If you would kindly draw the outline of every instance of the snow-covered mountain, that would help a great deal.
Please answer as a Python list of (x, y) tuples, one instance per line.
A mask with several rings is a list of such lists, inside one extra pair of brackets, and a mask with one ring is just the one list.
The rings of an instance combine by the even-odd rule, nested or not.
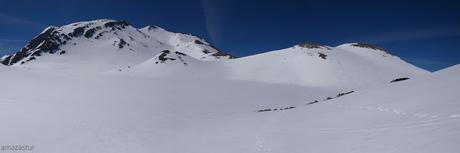
[[(343, 91), (367, 88), (377, 85), (387, 84), (396, 79), (401, 78), (410, 78), (422, 75), (428, 74), (429, 72), (412, 65), (395, 56), (388, 53), (382, 49), (367, 44), (357, 43), (346, 44), (335, 47), (307, 43), (301, 44), (285, 49), (229, 60), (210, 63), (203, 63), (195, 59), (186, 58), (179, 55), (181, 53), (166, 52), (162, 54), (164, 58), (158, 56), (151, 60), (145, 62), (139, 66), (133, 66), (130, 70), (124, 72), (129, 73), (143, 72), (141, 75), (148, 73), (155, 76), (162, 76), (169, 77), (172, 73), (162, 73), (165, 71), (172, 71), (181, 76), (187, 70), (192, 71), (186, 76), (204, 76), (202, 77), (216, 76), (230, 79), (252, 81), (269, 83), (292, 84), (322, 88), (326, 88)], [(182, 68), (173, 62), (183, 66), (188, 66), (189, 68)]]
[(178, 75), (195, 76), (208, 78), (212, 76), (220, 77), (229, 79), (282, 84), (294, 84), (298, 85), (322, 88), (326, 88), (343, 91), (367, 88), (377, 85), (387, 84), (396, 79), (403, 78), (411, 78), (416, 76), (429, 74), (429, 72), (404, 61), (398, 57), (390, 54), (383, 50), (371, 45), (359, 43), (346, 44), (335, 47), (306, 43), (288, 48), (255, 55), (222, 61), (210, 62), (203, 62), (193, 58), (188, 58), (188, 55), (167, 50), (151, 59), (138, 65), (127, 68), (121, 69), (122, 73), (132, 75), (141, 72), (141, 75), (159, 76), (170, 77), (170, 75)]
[(366, 44), (358, 43), (344, 44), (337, 47), (333, 47), (309, 43), (300, 44), (289, 48), (230, 60), (232, 57), (220, 51), (204, 40), (192, 35), (170, 32), (156, 26), (149, 26), (139, 29), (131, 26), (125, 21), (104, 19), (91, 21), (74, 23), (60, 27), (48, 27), (18, 52), (12, 55), (2, 57), (1, 64), (37, 69), (50, 69), (56, 71), (86, 71), (95, 72), (118, 71), (130, 73), (142, 72), (151, 73), (155, 76), (172, 74), (163, 71), (183, 73), (184, 68), (167, 65), (175, 65), (188, 66), (193, 76), (216, 76), (239, 80), (289, 84), (348, 90), (363, 88), (379, 84), (384, 84), (398, 78), (409, 78), (419, 75), (427, 74), (428, 72), (414, 66), (387, 52), (382, 48)]
[(60, 27), (48, 27), (18, 52), (12, 55), (3, 57), (0, 62), (6, 65), (46, 68), (85, 70), (99, 71), (110, 70), (120, 67), (124, 67), (141, 63), (165, 50), (176, 51), (181, 52), (199, 60), (210, 61), (215, 60), (228, 59), (232, 57), (219, 51), (204, 40), (192, 35), (186, 34), (169, 32), (159, 27), (154, 26), (150, 26), (140, 29), (131, 26), (125, 21), (104, 19), (91, 21), (74, 23)]
[(47, 28), (16, 54), (2, 57), (0, 67), (0, 124), (0, 140), (1, 145), (23, 145), (34, 146), (33, 153), (85, 152), (89, 153), (116, 152), (148, 153), (152, 152), (173, 153), (183, 152), (196, 153), (223, 153), (288, 152), (293, 153), (316, 152), (339, 153), (347, 152), (360, 153), (430, 153), (434, 152), (457, 153), (460, 148), (460, 104), (458, 98), (460, 75), (460, 64), (431, 74), (406, 62), (382, 48), (372, 45), (360, 43), (343, 44), (336, 47), (309, 43), (299, 44), (288, 48), (235, 59), (220, 51), (204, 40), (191, 35), (169, 32), (161, 28), (153, 26), (137, 29), (122, 21), (104, 19)]
[(394, 79), (402, 77), (411, 77), (419, 75), (428, 74), (429, 72), (412, 65), (402, 60), (398, 57), (389, 54), (383, 50), (371, 45), (356, 43), (341, 45), (337, 47), (333, 47), (309, 43), (304, 43), (288, 48), (233, 60), (225, 62), (229, 68), (231, 77), (236, 79), (251, 80), (256, 80), (264, 82), (296, 84), (321, 87), (346, 88), (362, 88), (377, 84), (387, 83)]

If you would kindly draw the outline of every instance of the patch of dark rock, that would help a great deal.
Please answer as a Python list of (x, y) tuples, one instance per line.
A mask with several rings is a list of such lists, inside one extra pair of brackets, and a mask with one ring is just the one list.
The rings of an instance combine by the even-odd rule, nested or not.
[(304, 43), (298, 44), (299, 47), (311, 49), (320, 49), (324, 48), (330, 50), (331, 50), (329, 47), (315, 43), (308, 42)]
[(366, 48), (376, 50), (380, 50), (385, 51), (383, 48), (373, 45), (365, 43), (355, 43), (350, 46), (353, 46), (362, 48)]
[[(335, 98), (341, 97), (349, 94), (354, 93), (354, 91), (347, 91), (349, 92), (345, 92), (337, 94), (335, 97), (328, 97), (325, 99), (321, 101), (326, 101), (331, 100)], [(320, 102), (317, 100), (314, 101), (306, 103), (306, 105), (309, 105), (314, 104)]]
[(87, 30), (84, 35), (86, 38), (90, 38), (93, 37), (93, 36), (97, 30), (96, 28), (92, 28), (92, 29)]
[(263, 109), (261, 110), (256, 111), (258, 112), (262, 112), (273, 111), (270, 109)]
[(79, 37), (83, 35), (85, 30), (85, 27), (77, 27), (79, 28), (75, 28), (72, 33), (68, 34), (72, 37)]
[(388, 52), (388, 51), (381, 47), (369, 44), (363, 43), (355, 43), (350, 46), (353, 46), (362, 48), (366, 48), (375, 50), (379, 50), (384, 52), (388, 54), (389, 55), (393, 55)]
[(188, 56), (184, 53), (176, 51), (175, 54), (183, 56)]
[(121, 39), (120, 40), (118, 44), (118, 48), (121, 49), (125, 47), (126, 44), (127, 46), (127, 42), (125, 40)]
[(293, 109), (297, 107), (290, 106), (290, 107), (279, 108), (269, 109), (263, 109), (256, 111), (258, 112), (262, 112), (273, 111), (277, 111), (280, 110), (278, 111), (284, 110)]
[(66, 40), (70, 40), (72, 38), (68, 36), (69, 35), (61, 34), (62, 37)]
[(212, 53), (206, 49), (205, 48), (202, 52), (205, 54), (207, 54)]
[[(181, 56), (178, 56), (179, 60), (186, 66), (188, 65), (182, 58)], [(184, 53), (184, 55), (185, 55), (185, 54)]]
[[(205, 45), (209, 46), (210, 46), (210, 47), (215, 49), (219, 51), (214, 53), (211, 55), (218, 58), (223, 57), (228, 57), (229, 59), (233, 59), (237, 57), (220, 51), (219, 50), (218, 48), (212, 45), (208, 44)], [(209, 53), (211, 53), (210, 51)]]
[(320, 101), (317, 100), (313, 101), (306, 104), (309, 105), (314, 104), (319, 102)]
[(216, 52), (211, 55), (219, 58), (220, 57), (229, 57), (230, 59), (234, 58), (234, 57), (228, 54), (221, 52)]
[(157, 26), (150, 26), (150, 25), (147, 27), (148, 31), (154, 30), (160, 28)]
[(41, 52), (37, 51), (31, 54), (33, 55), (30, 56), (41, 56)]
[(407, 77), (403, 77), (401, 78), (397, 78), (391, 81), (390, 83), (399, 82), (400, 81), (404, 81), (409, 79), (411, 79)]
[(165, 57), (171, 52), (168, 50), (163, 50), (161, 54), (158, 56), (158, 61), (159, 59), (162, 63), (163, 62), (167, 60), (172, 60), (173, 61), (177, 59)]
[(302, 43), (297, 45), (300, 47), (313, 49), (315, 48), (319, 49), (322, 48), (322, 45), (317, 44), (313, 43)]
[(347, 95), (352, 93), (355, 91), (350, 91), (348, 92), (340, 93), (335, 97), (339, 97)]
[(106, 31), (104, 31), (100, 33), (94, 38), (97, 39), (98, 39), (103, 36), (104, 33), (106, 33)]
[(9, 62), (12, 56), (10, 56), (12, 55), (8, 56), (3, 60), (0, 62), (4, 65), (9, 65)]
[(318, 56), (323, 59), (327, 59), (327, 55), (323, 53), (319, 52), (318, 54), (320, 54)]
[(61, 50), (59, 54), (62, 55), (66, 53), (66, 52), (67, 51), (63, 50), (62, 51)]
[(204, 43), (199, 40), (195, 40), (194, 43), (196, 44), (203, 45)]
[(116, 29), (120, 30), (126, 28), (124, 27), (128, 26), (128, 22), (126, 21), (115, 21), (111, 22), (108, 22), (103, 25), (107, 28), (112, 28), (112, 30), (116, 30)]

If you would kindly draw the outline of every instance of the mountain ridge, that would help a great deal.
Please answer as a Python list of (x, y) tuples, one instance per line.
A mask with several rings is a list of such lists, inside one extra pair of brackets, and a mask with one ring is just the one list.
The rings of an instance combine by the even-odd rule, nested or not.
[[(78, 22), (59, 27), (51, 26), (47, 28), (30, 42), (20, 51), (10, 56), (3, 57), (1, 62), (5, 65), (21, 67), (69, 71), (110, 72), (115, 71), (123, 73), (147, 72), (160, 76), (186, 70), (188, 74), (177, 74), (201, 77), (216, 76), (232, 79), (272, 83), (293, 84), (333, 88), (344, 88), (348, 89), (365, 88), (371, 85), (386, 83), (398, 78), (408, 78), (429, 73), (391, 54), (383, 48), (373, 45), (361, 43), (348, 43), (334, 47), (311, 42), (301, 43), (287, 48), (244, 57), (236, 58), (220, 51), (205, 40), (189, 34), (170, 32), (158, 26), (147, 26), (143, 28), (137, 28), (130, 26), (128, 22), (119, 20), (102, 19), (90, 21)], [(172, 73), (164, 73), (165, 70)]]
[[(114, 50), (128, 48), (132, 51), (136, 50), (135, 47), (143, 46), (145, 51), (146, 49), (157, 50), (152, 52), (158, 52), (169, 47), (180, 45), (185, 45), (196, 50), (200, 50), (201, 53), (195, 53), (190, 55), (201, 60), (213, 60), (221, 58), (223, 59), (232, 58), (232, 56), (221, 52), (209, 45), (205, 40), (189, 34), (177, 33), (170, 32), (157, 26), (148, 26), (145, 28), (138, 29), (131, 26), (128, 22), (120, 20), (102, 19), (97, 20), (78, 22), (65, 25), (60, 27), (50, 26), (42, 31), (40, 34), (35, 37), (24, 47), (14, 54), (5, 56), (1, 61), (2, 64), (7, 65), (11, 65), (24, 64), (32, 60), (35, 60), (43, 54), (53, 54), (57, 53), (60, 55), (70, 52), (65, 50), (66, 46), (79, 44), (79, 40), (89, 41), (93, 41), (96, 43), (103, 43), (104, 40), (116, 37), (120, 40), (114, 40), (113, 48), (107, 48), (110, 50)], [(177, 40), (177, 44), (173, 44), (167, 40), (157, 40), (158, 37), (153, 38), (152, 35), (161, 35), (151, 31), (154, 27), (156, 30), (161, 29), (162, 36), (169, 35)], [(192, 42), (182, 42), (186, 39)], [(130, 47), (130, 45), (134, 45), (134, 47)]]

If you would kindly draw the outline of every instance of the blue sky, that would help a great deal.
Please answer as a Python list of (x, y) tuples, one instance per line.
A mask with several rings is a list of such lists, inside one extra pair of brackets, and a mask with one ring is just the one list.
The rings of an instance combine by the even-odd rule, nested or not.
[(28, 41), (50, 25), (58, 26), (79, 21), (106, 18), (125, 20), (137, 27), (142, 27), (148, 25), (157, 25), (171, 31), (189, 33), (205, 38), (223, 51), (238, 56), (245, 56), (278, 49), (286, 48), (302, 42), (314, 42), (333, 46), (350, 42), (365, 42), (378, 45), (388, 50), (392, 53), (418, 66), (432, 71), (437, 70), (460, 63), (460, 8), (460, 2), (440, 0), (426, 1), (395, 1), (389, 0), (365, 1), (297, 0), (129, 0), (42, 0), (38, 1), (26, 0), (0, 0), (0, 54), (8, 54), (16, 51), (25, 45)]

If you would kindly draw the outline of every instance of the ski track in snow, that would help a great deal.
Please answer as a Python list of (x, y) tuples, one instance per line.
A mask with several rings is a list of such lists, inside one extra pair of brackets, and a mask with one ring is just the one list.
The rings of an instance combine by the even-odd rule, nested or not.
[(380, 131), (393, 129), (398, 128), (414, 128), (425, 127), (443, 124), (460, 121), (460, 114), (453, 114), (444, 116), (439, 114), (421, 113), (417, 112), (411, 113), (397, 109), (386, 108), (384, 107), (367, 106), (351, 105), (336, 104), (329, 102), (327, 102), (324, 104), (336, 107), (350, 109), (355, 109), (369, 111), (376, 111), (393, 114), (395, 115), (402, 116), (416, 117), (422, 120), (414, 123), (398, 124), (391, 124), (377, 125), (376, 127), (356, 128), (326, 128), (308, 129), (313, 130), (320, 132), (357, 132), (376, 131)]
[[(392, 113), (392, 114), (406, 116), (406, 115), (419, 118), (438, 118), (442, 116), (443, 115), (426, 113), (421, 113), (417, 112), (411, 113), (397, 109), (387, 108), (383, 107), (367, 106), (361, 106), (347, 105), (337, 104), (325, 103), (327, 104), (338, 107), (356, 109), (372, 111), (376, 111)], [(453, 114), (448, 116), (451, 118), (459, 118), (460, 116), (460, 114)]]

